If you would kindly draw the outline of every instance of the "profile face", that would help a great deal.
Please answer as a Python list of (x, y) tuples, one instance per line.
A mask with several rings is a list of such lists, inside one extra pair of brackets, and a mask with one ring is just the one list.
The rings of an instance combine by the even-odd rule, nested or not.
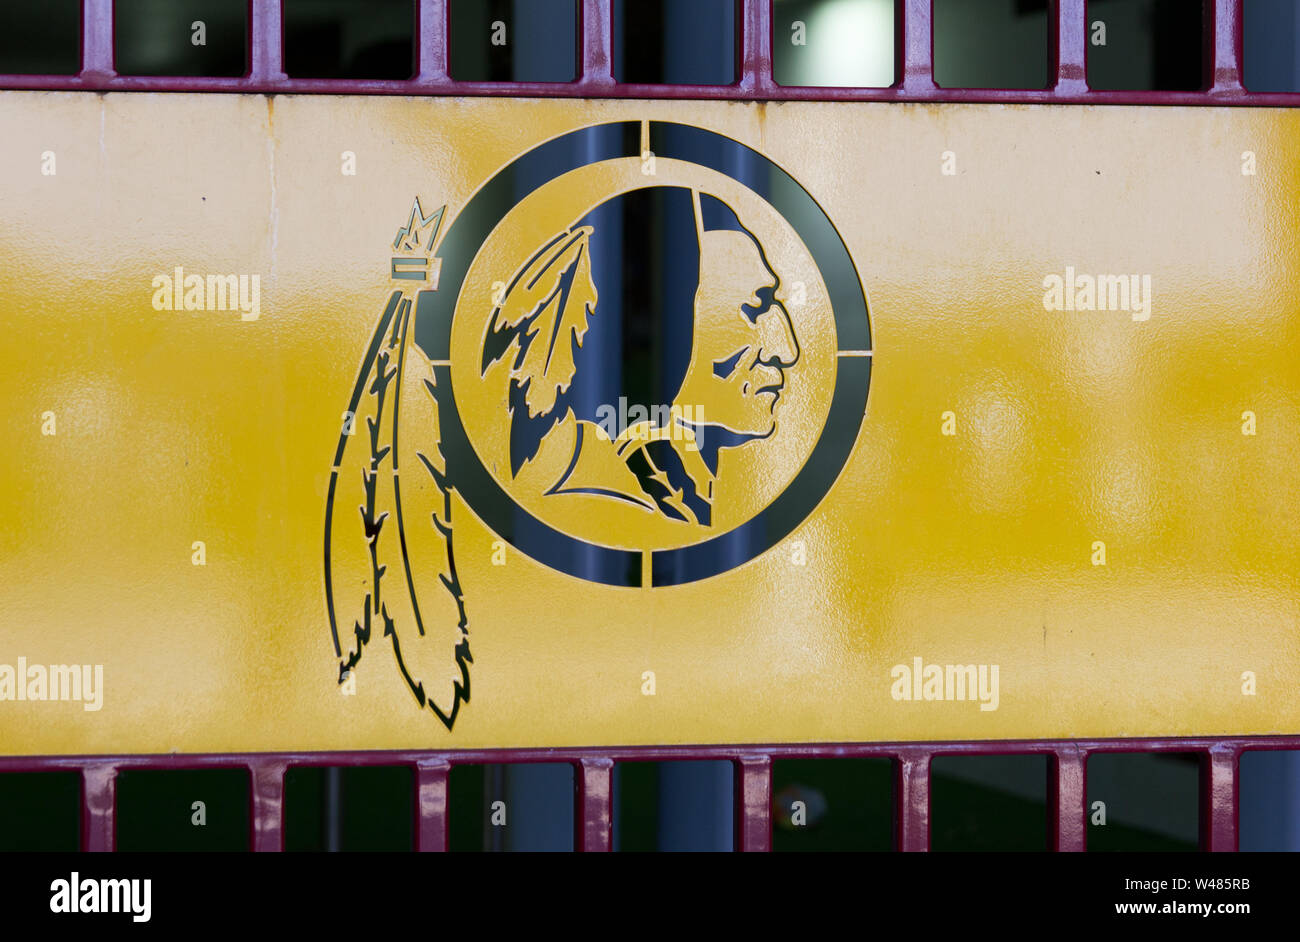
[(775, 428), (775, 410), (785, 385), (785, 370), (797, 363), (800, 349), (787, 311), (775, 295), (781, 281), (767, 262), (756, 240), (746, 232), (730, 230), (704, 231), (701, 242), (699, 286), (695, 298), (695, 322), (691, 360), (677, 400), (700, 410), (704, 422), (757, 438), (769, 436)]
[[(720, 452), (773, 436), (787, 371), (797, 363), (801, 352), (788, 312), (777, 296), (783, 285), (759, 241), (729, 206), (711, 194), (675, 186), (651, 186), (617, 194), (549, 239), (516, 267), (491, 315), (477, 355), (481, 378), (500, 360), (509, 365), (506, 400), (511, 422), (507, 453), (512, 479), (533, 462), (532, 485), (544, 496), (576, 494), (626, 501), (674, 521), (709, 527)], [(635, 358), (612, 370), (609, 361), (628, 352), (623, 327), (630, 327), (635, 351), (649, 352), (658, 363), (649, 371)], [(622, 229), (618, 240), (601, 234)], [(655, 347), (644, 351), (647, 333)]]

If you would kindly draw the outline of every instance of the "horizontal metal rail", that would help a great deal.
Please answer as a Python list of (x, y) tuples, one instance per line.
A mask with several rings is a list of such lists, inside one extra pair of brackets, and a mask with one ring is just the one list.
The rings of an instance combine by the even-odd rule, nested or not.
[(727, 86), (616, 83), (612, 67), (612, 0), (580, 0), (580, 66), (576, 80), (564, 83), (455, 81), (448, 73), (448, 0), (417, 0), (415, 75), (407, 80), (316, 79), (287, 77), (284, 68), (281, 0), (249, 0), (249, 70), (241, 77), (125, 76), (115, 72), (113, 37), (113, 0), (83, 0), (81, 71), (75, 75), (0, 75), (0, 88), (58, 90), (353, 94), (777, 100), (1045, 103), (1289, 106), (1300, 105), (1300, 93), (1251, 93), (1242, 85), (1242, 0), (1212, 0), (1208, 7), (1204, 53), (1208, 86), (1198, 91), (1121, 91), (1089, 89), (1086, 74), (1086, 0), (1053, 0), (1051, 42), (1054, 78), (1048, 89), (1032, 90), (940, 88), (933, 79), (932, 0), (897, 0), (898, 19), (895, 84), (881, 88), (779, 86), (773, 76), (771, 0), (739, 0), (738, 80)]
[(1268, 737), (900, 743), (674, 746), (440, 751), (393, 751), (245, 754), (37, 757), (0, 757), (0, 772), (80, 772), (83, 781), (81, 839), (83, 851), (113, 851), (116, 843), (116, 776), (124, 770), (246, 769), (250, 776), (252, 850), (283, 851), (284, 775), (290, 766), (407, 766), (415, 771), (414, 817), (417, 851), (447, 850), (449, 773), (452, 766), (491, 763), (572, 763), (575, 767), (575, 850), (610, 851), (612, 840), (612, 775), (614, 764), (623, 761), (726, 760), (735, 766), (736, 850), (765, 851), (771, 850), (772, 762), (783, 759), (889, 758), (894, 762), (895, 847), (904, 851), (927, 851), (930, 843), (930, 761), (937, 756), (1044, 755), (1050, 757), (1048, 795), (1051, 850), (1085, 851), (1087, 756), (1102, 753), (1198, 753), (1202, 761), (1200, 800), (1202, 848), (1211, 851), (1236, 851), (1238, 840), (1238, 765), (1243, 752), (1257, 750), (1300, 750), (1300, 736)]

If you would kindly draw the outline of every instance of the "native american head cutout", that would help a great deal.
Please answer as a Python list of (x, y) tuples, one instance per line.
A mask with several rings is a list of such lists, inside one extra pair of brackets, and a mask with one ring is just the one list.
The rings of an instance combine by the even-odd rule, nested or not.
[(490, 317), (481, 360), (481, 374), (498, 367), (509, 369), (510, 469), (513, 476), (538, 455), (556, 426), (576, 422), (576, 435), (554, 436), (573, 452), (562, 474), (548, 485), (547, 494), (592, 494), (629, 502), (674, 520), (709, 526), (720, 451), (769, 438), (776, 431), (778, 407), (788, 372), (801, 354), (789, 315), (776, 294), (782, 284), (757, 237), (741, 223), (735, 211), (712, 195), (683, 187), (655, 186), (631, 190), (605, 201), (546, 242), (512, 272)]

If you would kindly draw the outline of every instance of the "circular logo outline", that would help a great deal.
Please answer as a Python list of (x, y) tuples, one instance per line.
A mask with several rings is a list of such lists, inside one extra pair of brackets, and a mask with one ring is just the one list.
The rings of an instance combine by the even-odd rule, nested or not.
[(520, 506), (486, 469), (470, 443), (456, 407), (450, 367), (451, 328), (465, 276), (486, 239), (515, 204), (514, 186), (517, 176), (533, 182), (533, 191), (572, 169), (608, 160), (640, 157), (641, 121), (622, 121), (584, 127), (542, 143), (511, 161), (478, 190), (449, 226), (436, 253), (441, 265), (438, 290), (419, 293), (413, 341), (432, 364), (437, 387), (451, 391), (438, 399), (440, 442), (450, 482), (481, 521), (508, 543), (544, 565), (582, 580), (623, 587), (658, 587), (695, 582), (734, 569), (769, 550), (809, 517), (833, 486), (851, 454), (866, 413), (871, 367), (871, 334), (866, 293), (844, 241), (821, 206), (792, 176), (764, 155), (726, 136), (690, 125), (648, 121), (650, 149), (656, 158), (676, 159), (707, 167), (748, 187), (733, 168), (758, 164), (768, 170), (772, 193), (759, 195), (789, 223), (812, 257), (827, 288), (836, 329), (837, 357), (835, 382), (828, 415), (812, 451), (785, 490), (755, 516), (727, 532), (687, 546), (644, 553), (592, 544), (551, 527)]

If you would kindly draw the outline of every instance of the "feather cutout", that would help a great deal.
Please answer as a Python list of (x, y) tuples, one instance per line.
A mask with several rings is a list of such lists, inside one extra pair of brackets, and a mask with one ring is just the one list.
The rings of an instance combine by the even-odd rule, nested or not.
[(510, 355), (510, 410), (514, 426), (534, 426), (524, 434), (512, 435), (511, 465), (515, 472), (535, 455), (543, 435), (569, 411), (565, 395), (570, 389), (577, 371), (576, 359), (596, 307), (597, 293), (592, 274), (589, 242), (594, 227), (582, 226), (561, 232), (530, 257), (514, 275), (492, 313), (481, 365), (483, 373), (493, 363)]

